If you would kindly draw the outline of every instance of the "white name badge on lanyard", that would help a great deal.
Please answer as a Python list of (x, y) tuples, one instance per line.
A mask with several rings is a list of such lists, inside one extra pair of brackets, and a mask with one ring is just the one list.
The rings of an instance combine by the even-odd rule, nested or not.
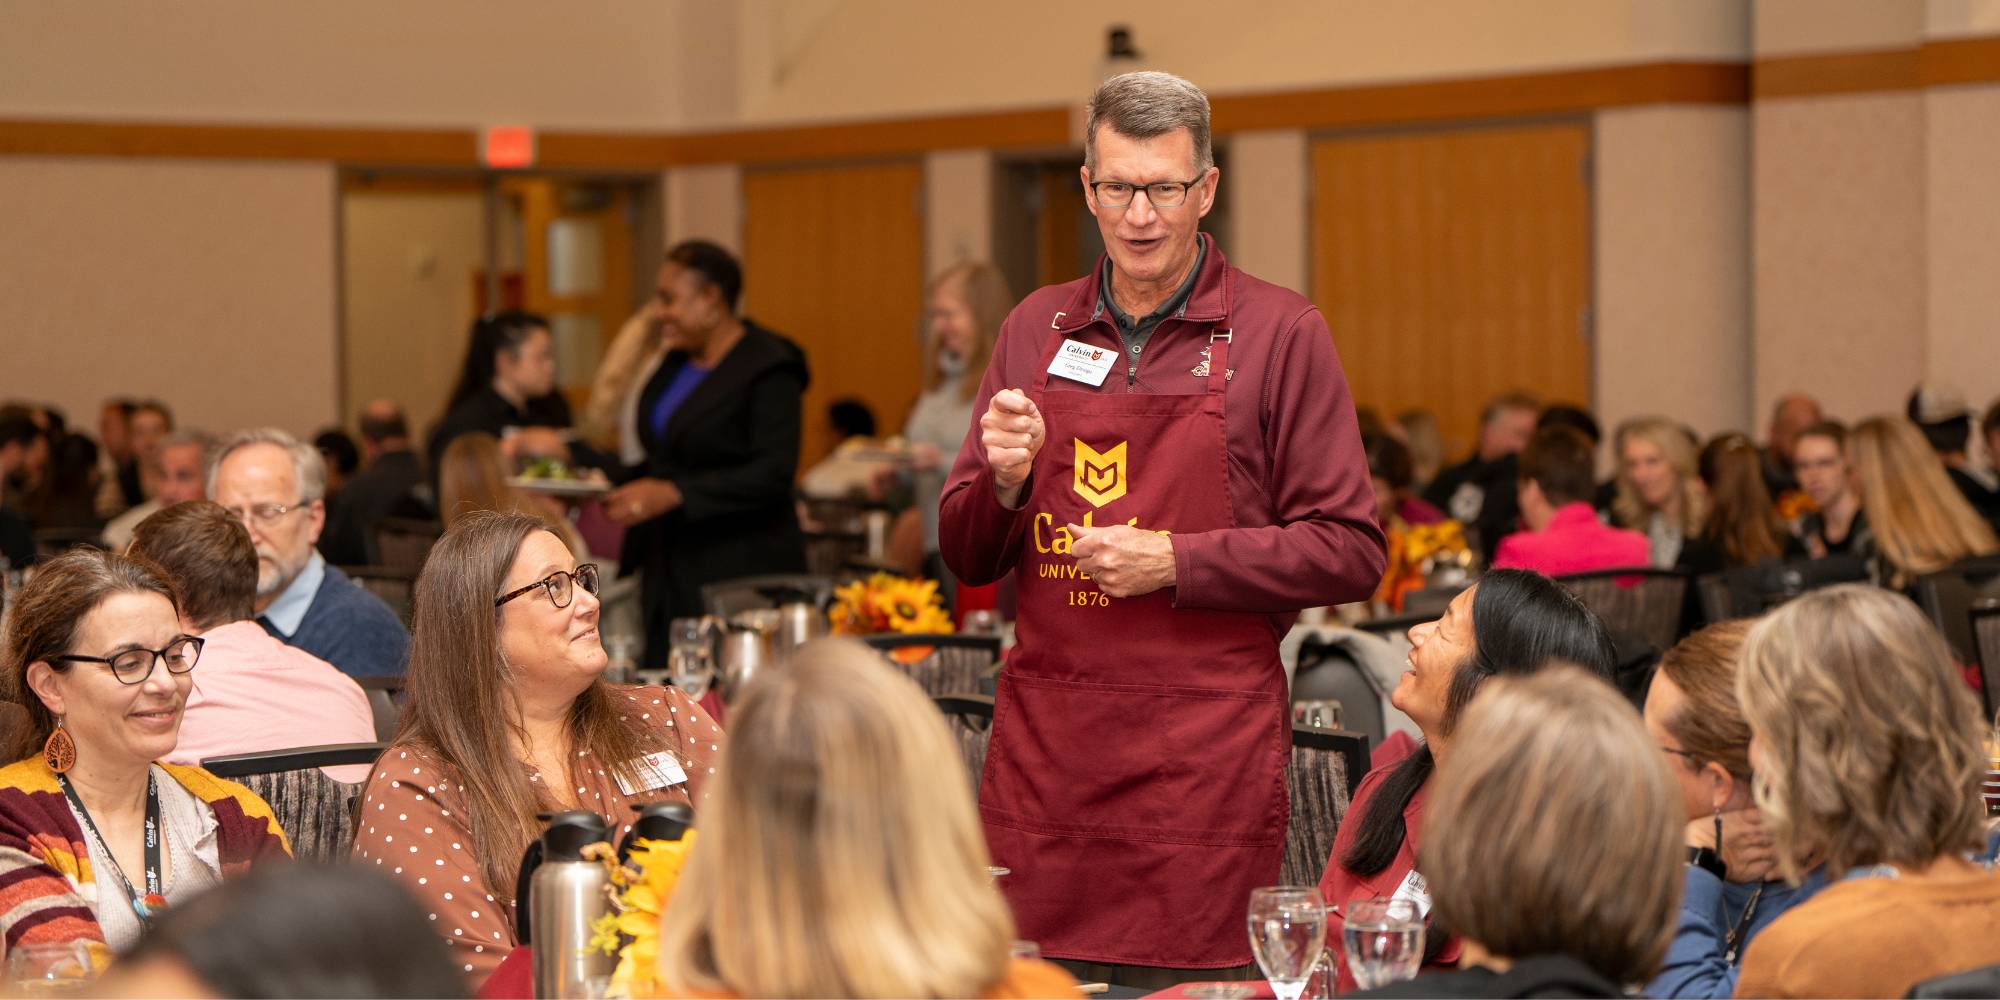
[(1100, 386), (1118, 359), (1120, 353), (1114, 349), (1094, 346), (1066, 338), (1047, 370), (1049, 374), (1086, 383), (1093, 386)]
[(1426, 881), (1420, 873), (1413, 869), (1403, 880), (1391, 898), (1400, 900), (1405, 899), (1412, 901), (1417, 907), (1420, 918), (1427, 918), (1432, 904)]
[(662, 752), (646, 755), (629, 762), (628, 767), (637, 776), (637, 784), (632, 783), (623, 773), (615, 773), (616, 781), (622, 793), (628, 795), (641, 791), (677, 785), (687, 781), (687, 776), (681, 764), (669, 753)]

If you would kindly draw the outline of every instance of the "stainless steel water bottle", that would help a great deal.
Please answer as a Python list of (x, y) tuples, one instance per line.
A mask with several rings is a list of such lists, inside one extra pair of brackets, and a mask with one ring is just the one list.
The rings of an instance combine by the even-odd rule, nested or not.
[(554, 814), (541, 840), (541, 858), (530, 879), (531, 945), (535, 996), (544, 1000), (581, 998), (591, 994), (586, 984), (609, 977), (616, 965), (616, 956), (588, 948), (593, 924), (611, 910), (608, 873), (603, 863), (583, 858), (586, 845), (610, 842), (605, 820), (593, 812), (571, 811)]

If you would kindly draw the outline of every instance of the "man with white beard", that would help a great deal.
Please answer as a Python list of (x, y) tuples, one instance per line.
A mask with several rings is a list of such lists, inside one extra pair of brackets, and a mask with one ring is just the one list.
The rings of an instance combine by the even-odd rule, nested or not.
[(350, 676), (391, 675), (403, 673), (410, 638), (396, 615), (384, 602), (326, 563), (314, 547), (325, 524), (325, 471), (320, 453), (280, 430), (266, 428), (239, 432), (223, 442), (210, 460), (208, 495), (242, 521), (249, 530), (260, 563), (254, 608), (259, 623), (271, 634), (330, 663)]

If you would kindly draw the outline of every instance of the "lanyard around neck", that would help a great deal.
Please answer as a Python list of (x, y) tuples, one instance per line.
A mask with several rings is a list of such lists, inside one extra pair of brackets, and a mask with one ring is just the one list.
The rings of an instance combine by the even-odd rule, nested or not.
[(161, 865), (160, 808), (155, 776), (149, 770), (147, 784), (147, 801), (144, 830), (145, 894), (137, 891), (116, 860), (107, 841), (96, 826), (88, 811), (65, 776), (58, 774), (57, 779), (65, 795), (91, 834), (104, 849), (107, 858), (141, 924), (146, 926), (165, 909), (165, 900), (162, 887)]

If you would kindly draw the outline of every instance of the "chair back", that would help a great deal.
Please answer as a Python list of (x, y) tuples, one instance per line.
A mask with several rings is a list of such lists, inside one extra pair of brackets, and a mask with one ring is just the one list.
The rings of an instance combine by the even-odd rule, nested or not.
[(1600, 618), (1611, 633), (1635, 636), (1661, 651), (1669, 648), (1679, 639), (1689, 580), (1687, 575), (1680, 571), (1643, 567), (1570, 574), (1554, 577)]
[(377, 739), (387, 744), (392, 739), (400, 719), (400, 715), (405, 699), (406, 682), (403, 675), (380, 675), (354, 678), (367, 696), (373, 716)]
[(1325, 870), (1341, 822), (1350, 805), (1352, 794), (1369, 768), (1368, 738), (1353, 732), (1296, 725), (1292, 727), (1292, 749), (1285, 776), (1291, 809), (1279, 879), (1285, 885), (1317, 885)]
[(1982, 682), (1982, 697), (1986, 700), (1987, 717), (1992, 718), (1996, 711), (2000, 711), (2000, 602), (1984, 601), (1968, 611), (1969, 626), (1976, 663), (1979, 668)]
[(1800, 594), (1837, 583), (1866, 581), (1869, 577), (1866, 560), (1854, 555), (1836, 555), (1815, 559), (1769, 560), (1750, 566), (1737, 567), (1701, 577), (1696, 583), (1705, 622), (1712, 623), (1737, 618), (1757, 616)]
[(1380, 688), (1375, 678), (1357, 662), (1346, 647), (1308, 639), (1301, 643), (1291, 691), (1291, 701), (1330, 699), (1338, 700), (1342, 707), (1341, 727), (1360, 733), (1377, 745), (1386, 735), (1386, 723), (1383, 708), (1389, 694)]
[(832, 576), (813, 574), (774, 574), (742, 577), (701, 586), (703, 605), (707, 613), (727, 618), (741, 611), (775, 607), (801, 600), (823, 610), (831, 604), (836, 582)]
[(2000, 997), (2000, 964), (1982, 967), (1919, 981), (1911, 986), (1905, 996), (1922, 1000), (1956, 1000), (1960, 998), (1983, 998)]
[[(1960, 663), (1972, 663), (1978, 654), (1969, 611), (1990, 601), (2000, 601), (2000, 554), (1965, 559), (1944, 570), (1918, 577), (1914, 584), (1915, 596), (1919, 605), (1945, 638)], [(1994, 692), (1987, 691), (1989, 717), (1996, 706)]]
[(413, 617), (413, 599), (417, 572), (404, 569), (372, 565), (366, 566), (339, 567), (345, 574), (356, 583), (384, 601), (396, 613), (406, 629), (411, 628)]
[(321, 767), (373, 764), (386, 747), (381, 743), (326, 745), (212, 757), (202, 760), (202, 766), (213, 774), (242, 783), (271, 807), (274, 815), (290, 841), (295, 859), (328, 863), (345, 861), (350, 850), (361, 785), (343, 783), (328, 776)]
[(911, 677), (930, 696), (990, 691), (1000, 649), (1000, 640), (998, 636), (954, 633), (937, 634), (895, 634), (866, 636), (862, 641), (883, 654), (891, 666)]
[(99, 530), (87, 528), (39, 528), (32, 531), (37, 561), (46, 561), (79, 546), (103, 547)]
[(441, 522), (391, 517), (379, 519), (372, 527), (370, 540), (374, 565), (406, 571), (414, 575), (420, 573), (431, 548), (441, 535), (443, 530)]
[(994, 698), (985, 695), (965, 693), (936, 696), (933, 701), (945, 715), (948, 726), (959, 747), (976, 798), (980, 786), (985, 758), (990, 740)]

